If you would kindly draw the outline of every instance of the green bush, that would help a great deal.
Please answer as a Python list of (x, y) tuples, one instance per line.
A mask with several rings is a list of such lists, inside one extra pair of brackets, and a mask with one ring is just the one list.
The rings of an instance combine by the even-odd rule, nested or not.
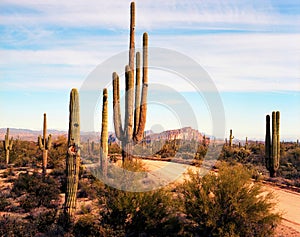
[(190, 173), (189, 178), (182, 186), (182, 200), (186, 213), (187, 217), (191, 222), (187, 227), (194, 235), (207, 236), (241, 236), (245, 237), (249, 236), (271, 236), (277, 223), (280, 221), (280, 214), (272, 212), (275, 205), (272, 193), (264, 193), (262, 186), (258, 183), (253, 183), (250, 178), (250, 174), (241, 166), (235, 166), (231, 167), (227, 165), (222, 165), (218, 173), (210, 173), (202, 178), (199, 174)]
[(180, 227), (172, 212), (173, 212), (170, 194), (167, 192), (162, 190), (140, 193), (126, 192), (109, 188), (108, 189), (106, 195), (106, 209), (103, 209), (101, 214), (102, 218), (102, 225), (105, 226), (106, 233), (110, 236), (173, 236), (180, 231)]

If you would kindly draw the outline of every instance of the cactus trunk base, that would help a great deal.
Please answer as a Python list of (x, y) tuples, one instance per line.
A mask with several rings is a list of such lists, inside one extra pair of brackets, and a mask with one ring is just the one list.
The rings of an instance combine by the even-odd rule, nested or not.
[(272, 170), (270, 170), (270, 177), (276, 177), (277, 176), (276, 171)]
[(6, 160), (6, 165), (10, 164), (9, 163), (9, 151), (11, 150), (5, 150)]
[(130, 142), (123, 142), (122, 145), (122, 162), (124, 163), (126, 161), (132, 161), (133, 157), (133, 144)]
[(70, 217), (74, 214), (76, 207), (76, 200), (78, 187), (79, 175), (80, 157), (75, 155), (76, 156), (69, 156), (67, 167), (67, 189), (66, 196), (65, 211)]
[(42, 169), (44, 176), (46, 174), (47, 166), (48, 151), (49, 150), (44, 149), (43, 152), (43, 158), (42, 167), (43, 165)]

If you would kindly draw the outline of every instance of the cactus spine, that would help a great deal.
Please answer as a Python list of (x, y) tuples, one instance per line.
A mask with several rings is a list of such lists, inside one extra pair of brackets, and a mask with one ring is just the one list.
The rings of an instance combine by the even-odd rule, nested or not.
[(74, 212), (76, 208), (76, 197), (78, 186), (79, 177), (80, 155), (80, 119), (79, 94), (77, 89), (72, 89), (70, 94), (69, 115), (69, 121), (68, 144), (68, 150), (66, 158), (66, 167), (67, 183), (65, 201), (65, 211), (69, 216), (73, 216)]
[(279, 167), (280, 159), (280, 135), (279, 131), (280, 127), (280, 113), (278, 110), (277, 112), (273, 111), (272, 114), (272, 139), (271, 141), (270, 121), (270, 117), (268, 114), (266, 117), (266, 128), (265, 149), (265, 161), (266, 167), (269, 171), (271, 177), (275, 177), (277, 171)]
[(103, 98), (102, 117), (102, 121), (101, 138), (100, 161), (100, 166), (104, 176), (108, 175), (107, 174), (107, 167), (108, 147), (108, 92), (106, 88), (103, 91)]
[(5, 152), (6, 161), (6, 165), (8, 165), (10, 161), (9, 160), (10, 151), (12, 150), (13, 142), (13, 138), (12, 136), (10, 140), (9, 137), (9, 128), (7, 128), (7, 132), (5, 136), (5, 141), (4, 139), (3, 144)]
[(122, 143), (122, 159), (123, 161), (132, 159), (132, 152), (133, 144), (142, 140), (146, 122), (147, 102), (148, 78), (148, 37), (147, 33), (143, 33), (143, 67), (142, 89), (140, 89), (140, 53), (137, 51), (136, 58), (136, 81), (134, 84), (134, 58), (135, 52), (134, 39), (135, 17), (135, 5), (132, 1), (131, 6), (130, 35), (129, 56), (129, 65), (125, 69), (125, 118), (124, 129), (122, 126), (120, 108), (120, 100), (119, 77), (115, 71), (113, 74), (113, 104), (114, 124), (116, 136)]
[(43, 174), (46, 174), (47, 165), (48, 157), (48, 150), (52, 149), (51, 148), (52, 143), (51, 134), (50, 134), (47, 139), (47, 120), (46, 113), (44, 113), (43, 126), (43, 139), (40, 135), (38, 138), (38, 141), (39, 149), (41, 149), (43, 153), (43, 157), (42, 164)]
[(230, 129), (229, 143), (229, 147), (232, 147), (232, 141), (234, 138), (234, 136), (232, 136), (232, 129)]

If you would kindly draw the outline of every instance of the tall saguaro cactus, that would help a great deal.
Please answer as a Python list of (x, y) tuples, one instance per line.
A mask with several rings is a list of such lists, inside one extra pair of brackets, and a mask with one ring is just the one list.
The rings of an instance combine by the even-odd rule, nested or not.
[(7, 130), (4, 141), (3, 140), (3, 145), (5, 152), (6, 161), (6, 165), (8, 165), (10, 161), (9, 159), (10, 153), (11, 149), (12, 151), (13, 142), (13, 138), (12, 136), (10, 140), (9, 137), (9, 128), (7, 128)]
[(106, 88), (103, 91), (103, 97), (102, 116), (102, 122), (101, 137), (100, 160), (100, 165), (104, 176), (108, 175), (107, 174), (107, 166), (108, 146), (108, 92)]
[(136, 52), (136, 82), (134, 79), (134, 58), (135, 52), (134, 40), (135, 18), (135, 5), (132, 1), (131, 6), (130, 35), (129, 56), (129, 65), (125, 67), (125, 116), (124, 129), (122, 126), (120, 108), (120, 95), (119, 76), (115, 71), (113, 74), (113, 104), (114, 124), (116, 136), (122, 143), (122, 161), (131, 160), (132, 156), (132, 148), (135, 142), (140, 142), (142, 139), (146, 122), (147, 103), (148, 83), (148, 33), (143, 33), (143, 49), (142, 88), (140, 88), (140, 53)]
[(280, 159), (280, 132), (279, 134), (280, 126), (280, 113), (278, 110), (277, 112), (273, 111), (272, 114), (272, 139), (271, 141), (270, 117), (268, 114), (266, 117), (266, 128), (265, 149), (265, 161), (266, 167), (269, 171), (271, 177), (275, 177), (277, 171), (279, 167)]
[(38, 138), (38, 143), (39, 147), (42, 151), (43, 153), (43, 157), (42, 164), (43, 174), (47, 174), (46, 173), (48, 158), (48, 150), (52, 149), (51, 148), (52, 143), (51, 142), (51, 134), (50, 134), (47, 139), (47, 120), (46, 113), (44, 113), (43, 128), (43, 139), (40, 135)]
[(73, 216), (74, 212), (76, 208), (76, 197), (78, 186), (79, 177), (80, 155), (80, 115), (79, 98), (79, 94), (77, 89), (72, 89), (70, 94), (69, 115), (69, 120), (68, 143), (68, 150), (66, 158), (66, 167), (67, 183), (65, 199), (65, 211), (69, 216)]

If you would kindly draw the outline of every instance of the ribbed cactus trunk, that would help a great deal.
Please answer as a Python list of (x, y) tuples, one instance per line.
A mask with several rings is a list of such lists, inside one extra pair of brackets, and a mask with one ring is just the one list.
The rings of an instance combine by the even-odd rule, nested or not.
[(3, 140), (3, 145), (5, 152), (6, 161), (6, 165), (8, 165), (10, 161), (10, 151), (12, 150), (13, 142), (13, 138), (12, 136), (10, 140), (9, 137), (9, 128), (7, 128), (7, 130), (4, 141)]
[(132, 1), (131, 6), (130, 35), (129, 54), (129, 65), (125, 69), (125, 116), (124, 129), (122, 126), (120, 108), (120, 93), (119, 76), (115, 71), (113, 74), (113, 104), (114, 124), (116, 136), (122, 143), (122, 158), (123, 162), (126, 160), (132, 160), (132, 152), (134, 144), (139, 142), (142, 140), (146, 122), (147, 102), (148, 80), (148, 37), (147, 33), (143, 33), (143, 67), (142, 90), (140, 87), (140, 73), (141, 69), (140, 56), (139, 52), (136, 53), (136, 82), (134, 79), (134, 65), (135, 47), (134, 43), (135, 15), (135, 5)]
[(101, 139), (100, 144), (101, 142), (100, 155), (100, 166), (104, 176), (108, 175), (107, 174), (107, 170), (108, 148), (108, 92), (106, 88), (103, 91), (103, 97), (102, 116), (102, 124), (101, 135)]
[(275, 177), (277, 171), (279, 167), (280, 159), (280, 136), (279, 132), (280, 126), (280, 113), (278, 110), (277, 112), (273, 111), (272, 114), (272, 141), (271, 139), (271, 135), (270, 126), (271, 128), (270, 121), (270, 117), (268, 114), (266, 117), (266, 129), (265, 150), (265, 161), (266, 167), (269, 171), (271, 177)]
[(45, 176), (47, 167), (48, 159), (48, 150), (52, 149), (51, 148), (52, 143), (51, 134), (50, 134), (47, 139), (47, 120), (46, 113), (44, 113), (43, 126), (43, 139), (40, 135), (38, 138), (38, 141), (39, 147), (42, 151), (42, 167), (43, 173)]
[(79, 177), (80, 157), (80, 117), (79, 98), (79, 94), (77, 89), (72, 89), (70, 94), (69, 115), (69, 121), (68, 144), (68, 150), (66, 158), (66, 167), (67, 183), (65, 199), (65, 212), (71, 217), (72, 217), (76, 208), (76, 198), (78, 186)]

